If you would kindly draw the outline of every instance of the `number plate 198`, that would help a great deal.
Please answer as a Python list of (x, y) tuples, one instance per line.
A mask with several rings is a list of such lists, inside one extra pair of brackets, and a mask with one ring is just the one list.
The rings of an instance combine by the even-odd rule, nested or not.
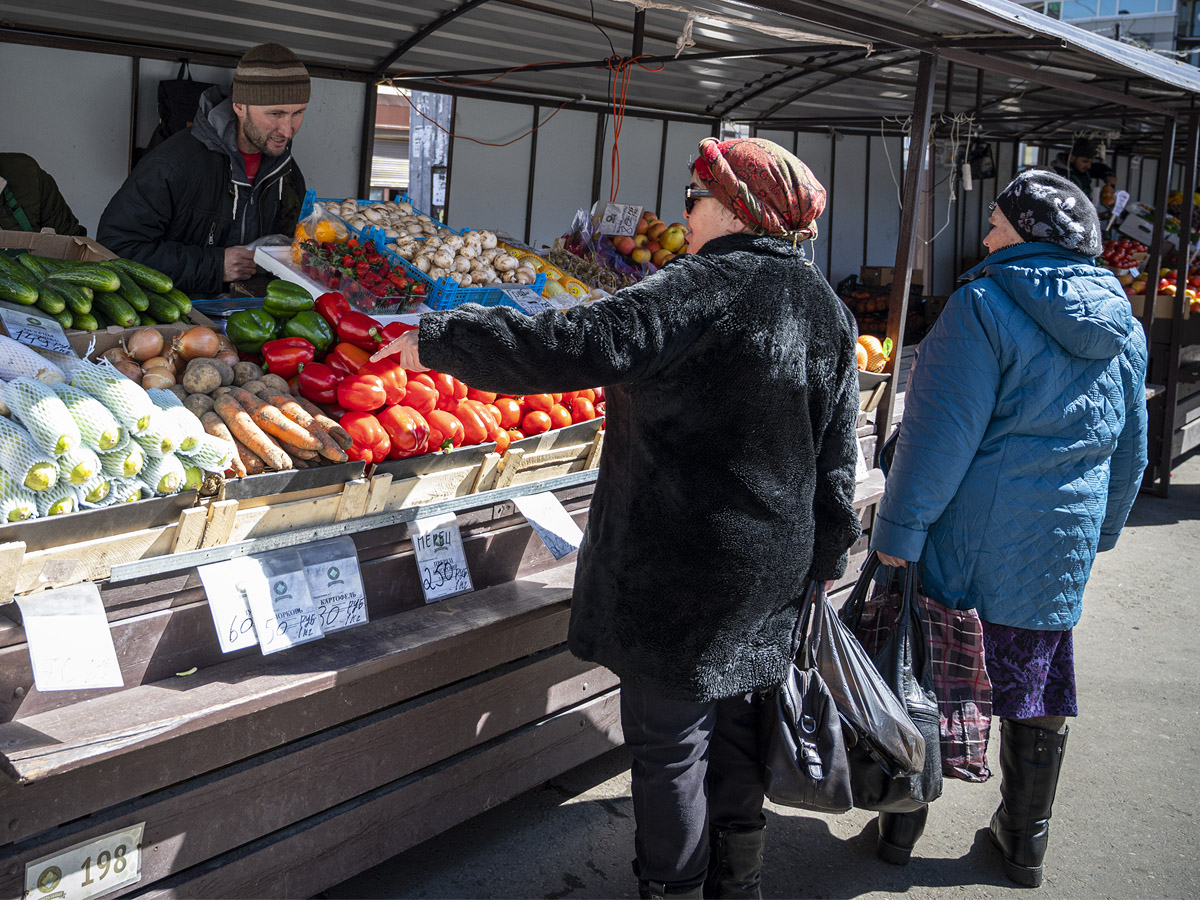
[(75, 846), (26, 864), (24, 900), (84, 900), (102, 895), (140, 880), (140, 850), (145, 822)]

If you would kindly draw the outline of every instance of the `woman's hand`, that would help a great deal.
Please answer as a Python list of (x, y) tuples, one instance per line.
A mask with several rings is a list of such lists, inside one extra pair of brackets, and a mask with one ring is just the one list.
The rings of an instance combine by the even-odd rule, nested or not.
[(876, 551), (878, 558), (883, 565), (896, 568), (904, 568), (909, 564), (905, 560)]
[(419, 328), (405, 332), (395, 339), (382, 347), (371, 356), (371, 363), (393, 356), (399, 356), (399, 363), (403, 369), (418, 372), (428, 371), (428, 368), (422, 365), (418, 354)]

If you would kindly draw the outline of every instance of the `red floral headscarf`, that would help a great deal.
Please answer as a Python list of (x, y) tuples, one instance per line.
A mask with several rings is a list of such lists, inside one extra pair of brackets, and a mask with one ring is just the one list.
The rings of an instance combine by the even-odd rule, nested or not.
[(707, 189), (753, 231), (798, 240), (807, 240), (816, 236), (815, 221), (826, 207), (826, 191), (807, 166), (795, 156), (771, 141), (754, 138), (720, 142), (713, 138), (706, 138), (700, 142), (694, 170)]

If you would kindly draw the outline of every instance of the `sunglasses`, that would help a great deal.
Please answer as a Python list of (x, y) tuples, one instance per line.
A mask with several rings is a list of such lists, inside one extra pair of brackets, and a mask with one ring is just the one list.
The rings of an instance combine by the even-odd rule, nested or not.
[(685, 188), (685, 210), (688, 215), (692, 213), (696, 202), (698, 199), (715, 197), (713, 193), (701, 188), (690, 184)]

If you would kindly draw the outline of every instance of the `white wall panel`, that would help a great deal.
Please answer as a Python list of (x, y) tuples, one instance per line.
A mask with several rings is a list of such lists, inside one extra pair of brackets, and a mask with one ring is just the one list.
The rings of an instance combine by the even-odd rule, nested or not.
[(596, 113), (564, 110), (545, 123), (546, 117), (553, 113), (553, 107), (543, 107), (541, 111), (542, 125), (537, 134), (537, 152), (534, 167), (534, 194), (530, 227), (530, 245), (536, 247), (547, 246), (569, 229), (576, 211), (590, 207), (595, 146)]
[(797, 133), (795, 153), (808, 167), (827, 192), (827, 209), (817, 221), (818, 235), (813, 244), (813, 255), (816, 263), (824, 274), (829, 278), (828, 266), (830, 241), (829, 231), (831, 194), (832, 185), (830, 177), (833, 142), (829, 134)]
[(834, 145), (833, 180), (832, 187), (827, 182), (832, 210), (832, 221), (827, 222), (832, 251), (827, 277), (833, 286), (848, 275), (858, 274), (862, 263), (865, 206), (866, 200), (866, 151), (868, 138), (861, 136), (840, 136)]
[(666, 222), (683, 221), (684, 190), (690, 179), (690, 167), (698, 155), (698, 144), (705, 138), (711, 136), (711, 127), (703, 124), (676, 122), (669, 122), (664, 167), (658, 213)]
[(950, 203), (951, 183), (949, 166), (939, 157), (931, 170), (932, 192), (926, 192), (926, 201), (932, 204), (931, 217), (932, 228), (929, 252), (931, 272), (925, 274), (924, 293), (928, 296), (946, 296), (954, 290), (957, 273), (957, 262), (954, 254), (959, 202)]
[[(628, 115), (623, 122), (619, 143), (620, 165), (617, 202), (653, 208), (657, 200), (660, 174), (660, 157), (662, 150), (662, 120), (637, 118)], [(612, 176), (613, 123), (610, 115), (607, 124), (604, 147), (601, 156), (601, 175), (600, 202), (609, 201)], [(687, 184), (684, 179), (679, 184)], [(665, 221), (673, 221), (673, 216)]]
[(456, 102), (453, 132), (457, 136), (452, 143), (447, 221), (454, 228), (472, 227), (505, 231), (520, 239), (524, 233), (529, 171), (530, 143), (528, 138), (503, 147), (486, 146), (461, 138), (468, 137), (492, 143), (503, 143), (528, 131), (532, 126), (532, 107), (516, 104), (460, 98)]
[(357, 195), (363, 118), (367, 89), (360, 83), (313, 78), (311, 96), (301, 130), (293, 140), (293, 152), (308, 187), (315, 190), (318, 197), (353, 197)]
[(903, 142), (899, 137), (870, 137), (869, 170), (866, 185), (866, 243), (863, 264), (873, 266), (889, 266), (894, 264), (899, 236), (901, 215), (898, 185), (902, 184)]
[(54, 177), (66, 201), (90, 235), (94, 236), (101, 212), (127, 175), (133, 61), (125, 57), (7, 44), (0, 51), (0, 121), (3, 131), (3, 150), (30, 154)]

